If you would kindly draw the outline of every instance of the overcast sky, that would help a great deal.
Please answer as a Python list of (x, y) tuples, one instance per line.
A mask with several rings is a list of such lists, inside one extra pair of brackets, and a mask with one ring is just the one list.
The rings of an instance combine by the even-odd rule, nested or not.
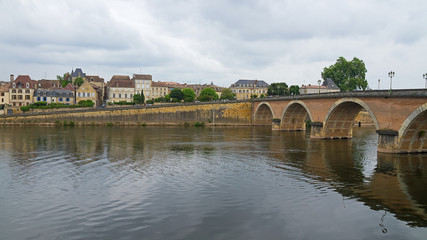
[(27, 74), (36, 80), (44, 78), (53, 79), (78, 67), (90, 75), (98, 75), (108, 81), (116, 74), (132, 76), (133, 72), (152, 74), (155, 81), (175, 81), (183, 83), (213, 83), (222, 86), (228, 86), (239, 79), (262, 79), (269, 83), (285, 81), (288, 85), (317, 84), (323, 69), (335, 63), (338, 57), (342, 56), (349, 60), (357, 57), (365, 62), (369, 86), (373, 89), (378, 89), (378, 79), (381, 79), (381, 89), (388, 89), (390, 82), (387, 73), (392, 70), (396, 73), (393, 79), (393, 88), (425, 88), (423, 74), (427, 72), (427, 0), (356, 0), (352, 1), (334, 0), (247, 0), (243, 1), (207, 0), (69, 0), (0, 0), (0, 80), (8, 81), (10, 74)]

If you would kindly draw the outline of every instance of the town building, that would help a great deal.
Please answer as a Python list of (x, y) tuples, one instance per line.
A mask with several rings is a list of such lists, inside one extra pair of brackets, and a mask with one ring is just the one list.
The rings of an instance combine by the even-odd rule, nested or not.
[(266, 95), (268, 90), (269, 84), (262, 80), (242, 80), (244, 79), (239, 80), (230, 86), (232, 92), (236, 94), (236, 96), (237, 100), (250, 99), (252, 95), (257, 95), (259, 98), (261, 94)]
[(118, 75), (114, 75), (108, 83), (107, 86), (108, 102), (118, 102), (122, 101), (131, 102), (133, 101), (133, 96), (135, 92), (135, 89), (133, 83), (129, 77), (130, 76)]
[(76, 70), (72, 70), (71, 74), (69, 75), (71, 75), (71, 79), (74, 84), (74, 80), (79, 77), (82, 77), (84, 79), (86, 77), (86, 73), (83, 72), (81, 68), (76, 68)]
[(58, 88), (62, 88), (62, 85), (61, 85), (59, 80), (53, 80), (41, 79), (43, 80), (38, 80), (36, 86), (37, 89), (45, 89)]
[(9, 91), (10, 87), (10, 83), (0, 84), (0, 109), (4, 109), (4, 107), (9, 105), (9, 100), (10, 96)]
[(143, 92), (145, 99), (150, 99), (151, 95), (152, 75), (144, 74), (133, 74), (132, 81), (132, 82), (135, 88), (135, 94), (141, 94), (141, 92)]
[(10, 105), (14, 107), (26, 106), (32, 103), (33, 102), (33, 98), (34, 92), (36, 85), (36, 81), (31, 79), (28, 75), (19, 75), (14, 81), (14, 75), (10, 75), (11, 87), (9, 90), (10, 100)]
[(102, 101), (100, 101), (100, 97), (95, 85), (93, 85), (86, 81), (84, 81), (82, 85), (78, 87), (77, 86), (75, 98), (77, 104), (81, 101), (91, 100), (95, 104), (93, 105), (98, 106), (102, 104)]
[(328, 79), (325, 80), (322, 85), (310, 85), (312, 84), (306, 85), (302, 85), (299, 90), (300, 92), (300, 94), (314, 94), (332, 92), (338, 92), (341, 90), (340, 89), (333, 81), (333, 80), (328, 78)]
[(104, 80), (105, 79), (95, 75), (86, 75), (85, 77), (85, 81), (89, 82), (95, 89), (96, 90), (98, 94), (98, 98), (97, 102), (100, 104), (103, 102), (105, 102), (106, 94), (105, 95), (106, 89), (106, 85), (104, 81)]
[(169, 85), (164, 82), (160, 82), (152, 81), (151, 86), (151, 99), (157, 99), (155, 98), (165, 97), (168, 93), (169, 95), (170, 89), (170, 85)]
[(199, 96), (201, 91), (204, 89), (209, 87), (210, 88), (214, 89), (214, 90), (218, 95), (218, 97), (220, 97), (223, 89), (225, 88), (213, 84), (213, 82), (210, 83), (212, 84), (202, 84), (204, 85), (198, 84), (192, 84), (188, 85), (188, 89), (189, 88), (193, 89), (197, 97)]
[(51, 88), (49, 89), (36, 89), (34, 92), (34, 97), (33, 101), (36, 102), (45, 102), (48, 104), (55, 103), (59, 103), (67, 105), (71, 105), (74, 104), (74, 92), (70, 90), (66, 89), (57, 89)]

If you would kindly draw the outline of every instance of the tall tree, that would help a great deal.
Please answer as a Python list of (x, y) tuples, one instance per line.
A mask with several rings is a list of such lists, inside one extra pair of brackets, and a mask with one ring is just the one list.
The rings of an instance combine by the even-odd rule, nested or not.
[(74, 85), (76, 85), (80, 86), (84, 83), (84, 79), (81, 77), (77, 77), (74, 81)]
[(268, 87), (267, 94), (269, 95), (273, 95), (280, 96), (289, 95), (288, 85), (284, 82), (279, 82), (281, 83), (273, 83)]
[(196, 95), (193, 89), (187, 88), (186, 88), (182, 89), (182, 90), (184, 102), (194, 102), (194, 101), (196, 97)]
[(145, 100), (145, 97), (142, 90), (140, 95), (138, 92), (138, 94), (134, 94), (133, 96), (133, 100), (135, 104), (143, 104)]
[(63, 76), (57, 75), (57, 81), (58, 79), (63, 88), (65, 88), (68, 83), (71, 83), (68, 80), (69, 73), (64, 73)]
[(216, 100), (218, 99), (218, 95), (213, 88), (208, 87), (206, 88), (205, 88), (201, 91), (199, 96), (198, 99), (200, 101), (207, 101)]
[(169, 94), (170, 98), (174, 99), (172, 100), (176, 102), (177, 102), (181, 101), (184, 97), (184, 95), (181, 89), (177, 88), (173, 88)]
[(290, 94), (294, 95), (298, 95), (300, 94), (299, 90), (299, 86), (297, 85), (294, 85), (290, 86), (289, 90)]
[(221, 92), (221, 97), (219, 98), (223, 99), (234, 100), (235, 95), (230, 88), (224, 88)]
[(324, 80), (329, 78), (333, 80), (338, 87), (343, 91), (350, 91), (360, 89), (366, 90), (368, 83), (365, 77), (367, 71), (365, 65), (363, 61), (355, 57), (351, 61), (347, 61), (344, 57), (338, 57), (337, 62), (329, 67), (325, 67), (321, 75)]

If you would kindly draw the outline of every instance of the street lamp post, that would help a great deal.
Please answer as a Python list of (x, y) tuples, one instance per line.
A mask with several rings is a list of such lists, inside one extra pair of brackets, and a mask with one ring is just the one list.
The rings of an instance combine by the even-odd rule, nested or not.
[(319, 95), (320, 93), (320, 88), (321, 80), (318, 80), (319, 90)]
[(380, 90), (380, 79), (378, 79), (378, 90)]
[(394, 77), (395, 73), (396, 72), (390, 71), (388, 74), (388, 75), (390, 78), (390, 92), (392, 89), (392, 78)]
[(426, 73), (424, 74), (423, 75), (424, 80), (425, 78), (425, 88), (427, 88), (427, 73)]

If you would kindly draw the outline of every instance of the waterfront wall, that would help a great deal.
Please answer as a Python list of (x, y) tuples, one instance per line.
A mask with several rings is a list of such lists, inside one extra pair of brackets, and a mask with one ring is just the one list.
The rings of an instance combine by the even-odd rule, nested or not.
[(93, 109), (67, 111), (65, 110), (54, 112), (29, 113), (11, 116), (2, 116), (0, 119), (0, 124), (7, 125), (46, 125), (57, 124), (71, 121), (78, 125), (89, 125), (93, 124), (102, 125), (107, 125), (111, 124), (118, 125), (139, 125), (143, 124), (150, 125), (172, 125), (193, 124), (196, 122), (204, 122), (204, 124), (227, 125), (252, 125), (252, 103), (248, 102), (232, 102), (228, 103), (218, 102), (206, 104), (183, 104), (163, 106), (134, 107), (121, 108)]

